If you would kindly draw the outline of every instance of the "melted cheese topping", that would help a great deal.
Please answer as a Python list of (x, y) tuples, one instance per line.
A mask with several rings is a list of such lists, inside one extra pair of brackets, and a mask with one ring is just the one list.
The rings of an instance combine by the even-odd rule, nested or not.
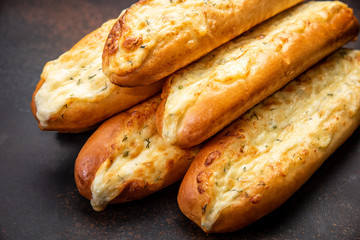
[[(163, 185), (163, 181), (169, 173), (169, 166), (170, 162), (175, 162), (184, 157), (190, 151), (181, 149), (177, 147), (165, 144), (161, 137), (157, 133), (155, 122), (155, 111), (150, 118), (144, 121), (139, 122), (140, 126), (133, 128), (127, 128), (125, 132), (118, 136), (116, 149), (102, 164), (98, 170), (91, 186), (92, 197), (91, 204), (96, 211), (104, 210), (107, 204), (121, 193), (132, 181), (137, 180), (143, 182), (145, 188), (156, 190), (160, 189)], [(195, 152), (193, 152), (193, 157), (195, 157)]]
[(35, 96), (35, 102), (37, 110), (36, 115), (42, 126), (47, 126), (47, 122), (52, 116), (57, 114), (63, 108), (67, 108), (68, 105), (75, 101), (80, 101), (84, 100), (89, 102), (100, 101), (110, 94), (114, 90), (115, 85), (111, 84), (108, 78), (102, 73), (102, 53), (106, 38), (111, 28), (116, 20), (110, 20), (103, 24), (100, 28), (86, 36), (69, 51), (61, 55), (58, 59), (48, 62), (45, 67), (41, 76), (45, 81)]
[[(341, 49), (324, 62), (300, 76), (298, 80), (292, 82), (283, 89), (256, 106), (234, 123), (227, 130), (231, 132), (242, 132), (242, 136), (232, 142), (221, 154), (221, 159), (217, 160), (219, 164), (214, 174), (209, 181), (213, 188), (212, 196), (213, 200), (207, 205), (201, 220), (201, 224), (205, 229), (210, 229), (220, 215), (222, 210), (247, 198), (257, 200), (252, 191), (259, 187), (265, 187), (276, 171), (286, 175), (292, 167), (306, 162), (307, 149), (316, 149), (321, 152), (326, 150), (332, 140), (333, 134), (340, 128), (344, 127), (344, 122), (349, 121), (360, 109), (360, 51), (354, 51)], [(238, 131), (243, 128), (246, 131)]]
[[(126, 31), (131, 28), (128, 37), (122, 37), (118, 43), (120, 47), (116, 53), (116, 61), (110, 61), (110, 69), (120, 75), (125, 74), (132, 69), (139, 68), (146, 58), (153, 52), (155, 48), (159, 48), (166, 45), (167, 39), (171, 39), (179, 33), (185, 36), (192, 36), (184, 48), (191, 49), (199, 45), (196, 40), (209, 33), (209, 27), (211, 27), (206, 17), (206, 11), (216, 11), (220, 14), (229, 14), (225, 12), (233, 12), (242, 7), (242, 1), (205, 0), (168, 0), (166, 1), (147, 1), (138, 5), (133, 6), (125, 16)], [(129, 50), (122, 47), (129, 37), (141, 43), (134, 49)]]
[(291, 35), (303, 33), (308, 26), (307, 22), (317, 23), (329, 21), (333, 15), (333, 11), (328, 10), (336, 7), (341, 8), (347, 6), (338, 2), (311, 2), (309, 3), (300, 5), (281, 14), (254, 28), (249, 32), (225, 44), (202, 58), (196, 62), (181, 70), (169, 77), (170, 84), (170, 88), (164, 111), (163, 124), (163, 137), (167, 142), (172, 144), (176, 142), (176, 135), (182, 120), (187, 112), (196, 102), (202, 95), (211, 94), (220, 94), (221, 90), (224, 86), (241, 84), (246, 86), (247, 78), (251, 73), (261, 67), (266, 60), (282, 51), (282, 49), (297, 48), (296, 44), (286, 41)]

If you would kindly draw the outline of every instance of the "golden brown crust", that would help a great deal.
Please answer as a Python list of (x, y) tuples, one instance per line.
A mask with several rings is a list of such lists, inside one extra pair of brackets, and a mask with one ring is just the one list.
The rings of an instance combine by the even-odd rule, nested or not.
[[(267, 4), (260, 0), (252, 1), (232, 1), (228, 3), (217, 1), (213, 3), (194, 1), (175, 1), (165, 2), (154, 0), (152, 1), (140, 1), (129, 8), (123, 16), (118, 20), (110, 34), (104, 49), (103, 60), (103, 66), (104, 72), (114, 84), (122, 86), (135, 86), (149, 84), (165, 77), (190, 63), (219, 46), (268, 18), (302, 1), (302, 0), (280, 0)], [(148, 25), (152, 24), (156, 25), (155, 35), (147, 36), (150, 32), (143, 31), (146, 26), (145, 19)], [(185, 22), (183, 18), (193, 14), (195, 9), (197, 14), (192, 21)], [(121, 50), (121, 56), (125, 54), (124, 58), (120, 60), (118, 55)], [(125, 67), (130, 62), (131, 66)], [(202, 21), (196, 21), (201, 17)]]
[[(344, 44), (354, 39), (358, 33), (359, 24), (352, 11), (342, 3), (329, 3), (330, 8), (327, 13), (330, 17), (328, 21), (318, 21), (306, 16), (314, 22), (304, 19), (305, 32), (284, 32), (278, 33), (272, 44), (277, 45), (282, 52), (267, 51), (259, 48), (258, 52), (245, 57), (256, 59), (256, 66), (252, 64), (245, 81), (238, 81), (233, 84), (219, 83), (215, 80), (206, 87), (202, 84), (199, 96), (179, 118), (179, 122), (175, 129), (170, 129), (164, 125), (165, 118), (170, 118), (165, 106), (169, 98), (170, 92), (170, 81), (175, 77), (181, 78), (181, 74), (196, 74), (196, 68), (206, 61), (201, 59), (168, 77), (163, 90), (163, 103), (157, 114), (159, 131), (164, 138), (164, 130), (173, 132), (174, 137), (168, 141), (182, 147), (190, 147), (206, 140), (260, 101), (283, 86), (289, 81), (326, 56)], [(235, 40), (241, 42), (242, 38), (247, 39), (242, 46), (246, 55), (253, 50), (246, 48), (251, 36), (258, 34), (257, 38), (265, 38), (261, 33), (271, 27), (275, 20), (270, 20), (262, 24)], [(208, 59), (211, 54), (217, 54), (227, 47), (230, 43), (224, 45), (202, 59)], [(281, 15), (285, 17), (285, 13), (273, 18), (278, 20)], [(191, 99), (196, 97), (188, 95)]]
[[(79, 154), (75, 164), (75, 180), (80, 194), (91, 200), (93, 196), (91, 188), (96, 175), (102, 164), (108, 159), (113, 159), (111, 164), (115, 164), (116, 159), (123, 154), (120, 150), (125, 143), (133, 140), (135, 144), (131, 151), (136, 152), (141, 138), (139, 131), (142, 129), (152, 130), (156, 136), (155, 116), (156, 110), (160, 102), (160, 96), (158, 95), (134, 107), (111, 118), (102, 124), (89, 139), (84, 146)], [(149, 147), (152, 152), (160, 148), (164, 152), (160, 156), (165, 163), (162, 169), (154, 169), (161, 172), (161, 179), (150, 179), (146, 176), (139, 176), (125, 180), (125, 182), (117, 197), (113, 199), (110, 203), (120, 203), (134, 200), (142, 198), (163, 188), (177, 181), (182, 178), (189, 166), (196, 153), (196, 149), (190, 149), (184, 150), (172, 147), (162, 142), (156, 142), (154, 137), (150, 137), (151, 143)], [(138, 166), (142, 164), (139, 162), (137, 167), (131, 169), (135, 172), (143, 171)], [(145, 165), (151, 167), (158, 159), (154, 156), (154, 162), (150, 162)], [(147, 151), (146, 147), (139, 151)], [(138, 151), (137, 156), (142, 154)], [(155, 152), (150, 154), (156, 156)], [(158, 148), (154, 148), (156, 143)], [(175, 155), (171, 153), (175, 151)], [(131, 152), (128, 156), (131, 157)]]
[[(360, 90), (359, 79), (360, 51), (341, 50), (288, 85), (283, 89), (261, 103), (221, 132), (204, 146), (194, 160), (183, 180), (179, 190), (178, 203), (182, 212), (206, 232), (227, 232), (239, 230), (274, 210), (287, 200), (355, 130), (360, 125), (360, 110), (359, 106)], [(214, 190), (220, 178), (227, 178), (229, 183), (237, 182), (226, 192), (237, 191), (238, 195), (227, 204), (221, 205), (215, 205), (222, 199), (219, 195), (227, 192), (219, 193)], [(207, 217), (215, 210), (220, 211), (211, 224), (206, 223)], [(307, 123), (311, 124), (312, 119), (318, 118), (318, 125), (302, 126)], [(227, 165), (228, 159), (232, 159), (232, 165)], [(226, 185), (221, 185), (218, 189), (226, 189)], [(280, 133), (273, 137), (276, 128)], [(294, 103), (305, 107), (295, 107)], [(277, 139), (272, 143), (272, 137)], [(276, 123), (278, 118), (283, 119)], [(221, 206), (220, 209), (213, 206)]]
[[(103, 74), (101, 70), (101, 56), (104, 43), (113, 24), (117, 20), (113, 19), (106, 22), (99, 28), (87, 35), (76, 44), (67, 52), (62, 55), (56, 60), (48, 62), (45, 66), (39, 82), (32, 96), (31, 109), (37, 121), (41, 130), (52, 130), (62, 132), (73, 132), (71, 133), (86, 131), (94, 128), (103, 121), (117, 113), (126, 109), (154, 95), (160, 91), (162, 87), (162, 81), (157, 82), (150, 85), (131, 88), (124, 88), (113, 85)], [(50, 108), (57, 104), (58, 102), (62, 102), (60, 106), (56, 111), (52, 109), (50, 115), (45, 117)], [(46, 90), (41, 93), (42, 97), (37, 100), (36, 97), (40, 89), (44, 86)], [(38, 114), (37, 104), (41, 104), (40, 113), (40, 120)], [(51, 98), (51, 95), (57, 95), (57, 98)], [(73, 97), (69, 96), (70, 90), (72, 93)], [(60, 91), (58, 86), (63, 87)]]

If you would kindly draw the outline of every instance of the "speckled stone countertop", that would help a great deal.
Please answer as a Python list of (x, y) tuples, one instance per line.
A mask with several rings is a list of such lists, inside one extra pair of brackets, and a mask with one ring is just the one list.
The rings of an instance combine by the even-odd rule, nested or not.
[[(61, 134), (54, 132), (41, 132), (30, 110), (31, 96), (39, 79), (43, 67), (46, 62), (56, 58), (71, 47), (86, 34), (97, 28), (108, 19), (117, 17), (122, 10), (132, 4), (134, 0), (109, 0), (105, 1), (89, 0), (65, 1), (41, 0), (26, 1), (16, 0), (2, 0), (0, 4), (0, 77), (1, 81), (0, 122), (0, 149), (1, 157), (0, 178), (0, 239), (194, 239), (360, 239), (360, 129), (356, 130), (352, 137), (331, 156), (300, 190), (278, 209), (255, 223), (235, 233), (207, 235), (180, 212), (176, 200), (179, 183), (171, 186), (142, 200), (108, 207), (104, 212), (93, 212), (89, 202), (78, 194), (73, 177), (74, 162), (80, 149), (92, 132), (77, 134)], [(356, 16), (360, 17), (360, 0), (355, 0), (344, 1), (355, 9)], [(360, 49), (360, 40), (346, 46)]]

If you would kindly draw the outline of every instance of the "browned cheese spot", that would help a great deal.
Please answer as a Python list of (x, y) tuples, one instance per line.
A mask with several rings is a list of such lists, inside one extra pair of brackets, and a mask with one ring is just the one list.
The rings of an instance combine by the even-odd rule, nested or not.
[(108, 38), (106, 42), (106, 47), (104, 52), (106, 52), (107, 51), (110, 55), (116, 52), (118, 48), (118, 40), (121, 34), (120, 28), (121, 30), (121, 25), (120, 21), (117, 21), (114, 25), (112, 29), (109, 34)]
[(260, 202), (261, 201), (261, 197), (258, 193), (258, 195), (251, 197), (251, 202), (254, 204), (256, 204)]
[(209, 154), (205, 161), (205, 166), (208, 166), (212, 164), (214, 160), (220, 157), (221, 156), (221, 152), (217, 150)]
[(122, 45), (124, 46), (122, 47), (128, 51), (131, 51), (138, 47), (140, 44), (141, 46), (142, 41), (142, 37), (136, 37), (130, 36), (126, 36), (124, 41)]
[(201, 194), (205, 192), (205, 191), (201, 185), (199, 185), (197, 189), (200, 195)]
[(202, 180), (202, 176), (204, 172), (205, 171), (201, 171), (197, 176), (196, 181), (197, 179), (197, 183), (201, 183), (203, 179)]

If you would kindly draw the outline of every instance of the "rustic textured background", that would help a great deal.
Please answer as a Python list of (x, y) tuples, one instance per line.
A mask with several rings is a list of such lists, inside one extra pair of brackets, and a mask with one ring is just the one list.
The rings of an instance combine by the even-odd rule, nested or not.
[[(360, 129), (332, 156), (325, 163), (303, 187), (280, 208), (252, 225), (236, 233), (212, 235), (207, 236), (181, 213), (177, 206), (176, 200), (178, 183), (143, 200), (109, 207), (106, 211), (99, 213), (92, 211), (89, 201), (78, 195), (73, 176), (73, 167), (77, 154), (91, 133), (77, 134), (63, 134), (39, 131), (37, 124), (30, 111), (31, 96), (45, 63), (55, 58), (68, 49), (86, 34), (97, 28), (107, 19), (117, 17), (122, 10), (135, 1), (131, 0), (116, 0), (98, 1), (94, 0), (62, 1), (38, 0), (29, 1), (3, 0), (0, 4), (0, 77), (1, 81), (0, 96), (0, 150), (1, 156), (0, 179), (0, 239), (186, 239), (360, 239)], [(355, 9), (356, 15), (360, 18), (360, 0), (345, 1)], [(360, 48), (360, 41), (347, 45), (355, 48)]]

